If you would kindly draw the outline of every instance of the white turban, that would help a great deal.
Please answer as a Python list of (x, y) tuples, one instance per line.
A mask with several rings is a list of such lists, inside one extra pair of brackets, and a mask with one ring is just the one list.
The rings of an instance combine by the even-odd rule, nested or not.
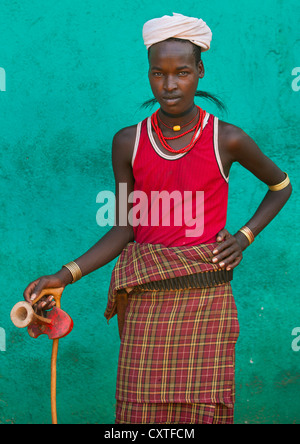
[(202, 48), (202, 51), (206, 51), (210, 49), (210, 45), (212, 38), (212, 32), (205, 22), (201, 19), (190, 17), (175, 13), (173, 13), (173, 16), (164, 16), (160, 18), (153, 19), (145, 23), (143, 30), (143, 34), (144, 42), (148, 50), (153, 45), (162, 41), (172, 38), (187, 40)]

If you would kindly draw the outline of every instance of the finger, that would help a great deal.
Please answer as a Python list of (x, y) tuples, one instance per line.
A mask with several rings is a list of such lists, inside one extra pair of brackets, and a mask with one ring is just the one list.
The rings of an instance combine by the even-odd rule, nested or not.
[(39, 313), (48, 310), (49, 310), (55, 306), (56, 304), (53, 296), (44, 296), (35, 306), (34, 304), (34, 308), (38, 314)]
[(218, 262), (221, 264), (225, 263), (226, 266), (227, 264), (227, 263), (230, 258), (235, 258), (242, 253), (238, 250), (233, 246), (234, 247), (228, 248), (217, 256), (213, 258), (213, 262), (216, 264)]
[(232, 266), (239, 257), (241, 261), (242, 256), (237, 252), (235, 252), (230, 256), (225, 259), (222, 260), (219, 264), (220, 267), (223, 268), (232, 268)]
[(225, 240), (220, 244), (213, 250), (213, 255), (217, 255), (222, 252), (231, 247), (235, 242), (235, 238), (232, 236), (231, 236), (226, 240)]
[(55, 306), (56, 304), (54, 300), (54, 297), (52, 296), (48, 296), (50, 297), (47, 297), (43, 306), (44, 311), (45, 310), (49, 310)]
[(42, 315), (43, 311), (45, 310), (48, 305), (49, 301), (47, 296), (43, 296), (35, 305), (34, 303), (34, 309), (37, 314)]
[(242, 260), (242, 256), (239, 256), (235, 261), (226, 267), (226, 270), (229, 271), (235, 268), (239, 265)]
[(45, 306), (41, 305), (39, 305), (34, 309), (37, 315), (44, 317), (46, 316), (46, 312), (50, 311), (51, 309), (55, 307), (55, 302), (54, 305)]
[(217, 242), (221, 242), (227, 237), (229, 233), (227, 229), (224, 229), (220, 231), (217, 236)]
[(56, 305), (55, 301), (51, 303), (47, 309), (48, 310), (50, 310), (56, 306)]
[(228, 246), (230, 247), (226, 247), (223, 251), (222, 249), (218, 250), (218, 254), (213, 258), (212, 262), (215, 263), (219, 262), (234, 253), (237, 252), (236, 248), (232, 245)]
[(28, 286), (25, 290), (23, 294), (24, 299), (28, 302), (31, 303), (32, 301), (31, 297), (39, 281), (39, 280), (40, 279), (36, 280), (30, 284)]
[(48, 284), (48, 282), (46, 278), (41, 278), (35, 288), (33, 293), (31, 295), (31, 303), (33, 303), (40, 295), (42, 291), (43, 290), (47, 288)]

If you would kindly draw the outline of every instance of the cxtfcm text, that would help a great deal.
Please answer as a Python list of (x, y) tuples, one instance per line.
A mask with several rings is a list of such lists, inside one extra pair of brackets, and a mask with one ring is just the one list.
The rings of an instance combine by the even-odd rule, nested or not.
[(168, 439), (176, 438), (183, 439), (188, 439), (195, 438), (194, 429), (190, 429), (190, 430), (182, 428), (166, 428), (156, 429), (158, 428), (141, 429), (133, 431), (134, 430), (118, 430), (113, 428), (110, 430), (105, 431), (104, 438), (113, 439), (124, 439), (130, 440), (133, 442), (139, 438), (146, 439), (145, 438), (155, 439), (159, 438)]

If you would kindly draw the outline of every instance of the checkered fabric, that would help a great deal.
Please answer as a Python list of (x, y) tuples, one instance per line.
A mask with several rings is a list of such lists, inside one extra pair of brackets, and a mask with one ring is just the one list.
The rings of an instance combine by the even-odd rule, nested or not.
[(173, 404), (142, 404), (121, 402), (118, 400), (116, 410), (116, 424), (225, 424), (230, 425), (234, 423), (234, 410), (221, 404), (185, 404), (181, 403)]
[(116, 296), (118, 291), (129, 287), (133, 287), (154, 281), (160, 281), (195, 274), (219, 270), (218, 266), (211, 262), (213, 256), (212, 252), (218, 244), (216, 243), (196, 246), (178, 247), (168, 247), (158, 244), (142, 244), (131, 242), (124, 249), (117, 262), (113, 271), (109, 290), (107, 307), (104, 314), (108, 321), (117, 314)]
[(202, 404), (213, 405), (222, 404), (229, 408), (233, 408), (235, 399), (234, 386), (235, 360), (234, 356), (235, 346), (239, 333), (239, 326), (235, 304), (230, 283), (208, 288), (195, 288), (171, 290), (160, 290), (142, 291), (137, 286), (149, 281), (167, 279), (195, 273), (212, 271), (218, 269), (211, 261), (215, 244), (203, 245), (192, 247), (176, 247), (168, 248), (158, 245), (130, 243), (122, 253), (113, 272), (107, 308), (105, 314), (108, 320), (116, 313), (116, 299), (117, 291), (129, 287), (136, 288), (129, 295), (121, 344), (119, 360), (116, 397), (119, 403), (125, 403), (127, 411), (131, 411), (128, 404)]

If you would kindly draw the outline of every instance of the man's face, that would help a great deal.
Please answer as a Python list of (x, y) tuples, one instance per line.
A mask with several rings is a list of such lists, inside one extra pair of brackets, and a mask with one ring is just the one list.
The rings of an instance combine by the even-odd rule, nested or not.
[(195, 61), (195, 57), (192, 44), (188, 42), (181, 42), (169, 40), (154, 45), (150, 48), (149, 59), (149, 79), (152, 91), (155, 97), (163, 110), (170, 114), (181, 114), (185, 112), (193, 106), (195, 94), (197, 90), (199, 79), (204, 76), (204, 69), (201, 61), (197, 67)]

